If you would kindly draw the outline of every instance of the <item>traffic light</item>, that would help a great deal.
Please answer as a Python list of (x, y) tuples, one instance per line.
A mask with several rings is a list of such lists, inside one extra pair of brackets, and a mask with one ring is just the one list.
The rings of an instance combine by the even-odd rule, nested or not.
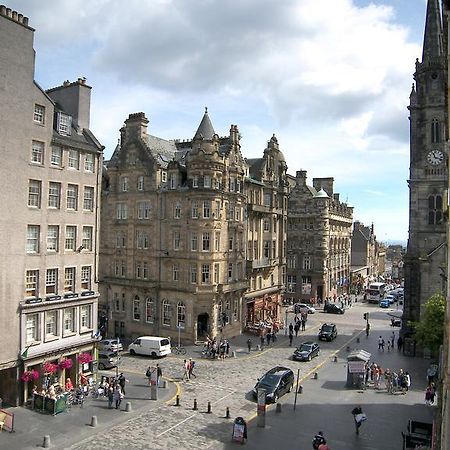
[(368, 320), (369, 315), (370, 314), (366, 312), (366, 313), (363, 314), (363, 316), (364, 320)]

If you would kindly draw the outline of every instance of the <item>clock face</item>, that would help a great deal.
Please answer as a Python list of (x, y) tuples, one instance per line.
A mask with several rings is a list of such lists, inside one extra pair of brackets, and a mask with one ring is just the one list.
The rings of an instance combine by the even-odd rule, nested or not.
[(439, 150), (433, 150), (428, 153), (427, 158), (428, 163), (432, 165), (438, 165), (442, 163), (444, 159), (444, 154)]

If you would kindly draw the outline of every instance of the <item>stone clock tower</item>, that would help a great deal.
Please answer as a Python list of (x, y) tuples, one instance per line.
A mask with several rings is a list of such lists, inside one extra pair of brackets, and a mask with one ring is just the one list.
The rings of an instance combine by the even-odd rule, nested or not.
[(419, 321), (421, 314), (421, 309), (428, 298), (437, 292), (446, 292), (446, 246), (446, 230), (448, 219), (448, 159), (447, 142), (448, 136), (447, 123), (447, 68), (443, 40), (443, 30), (439, 4), (439, 0), (428, 0), (423, 49), (422, 62), (416, 61), (413, 86), (410, 98), (410, 176), (408, 181), (409, 187), (409, 234), (407, 252), (405, 259), (405, 297), (403, 331), (407, 332), (407, 320)]

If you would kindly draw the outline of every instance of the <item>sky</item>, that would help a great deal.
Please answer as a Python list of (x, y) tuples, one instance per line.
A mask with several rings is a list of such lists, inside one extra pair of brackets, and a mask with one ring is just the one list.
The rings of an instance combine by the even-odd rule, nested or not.
[(269, 139), (275, 134), (287, 161), (288, 173), (294, 175), (299, 170), (306, 170), (311, 186), (313, 177), (333, 177), (335, 190), (342, 200), (354, 207), (354, 219), (369, 225), (373, 223), (378, 241), (406, 241), (408, 234), (409, 123), (407, 111), (416, 57), (421, 59), (426, 0), (129, 0), (59, 0), (55, 8), (55, 1), (3, 0), (7, 6), (29, 17), (29, 25), (35, 28), (36, 69), (34, 78), (45, 90), (85, 76), (92, 89), (90, 129), (105, 147), (104, 155), (107, 160), (116, 146), (121, 126), (130, 113), (143, 111), (149, 120), (148, 133), (166, 139), (192, 139), (206, 107), (217, 135), (228, 135), (231, 124), (237, 124), (242, 137), (241, 148), (244, 158), (261, 157)]

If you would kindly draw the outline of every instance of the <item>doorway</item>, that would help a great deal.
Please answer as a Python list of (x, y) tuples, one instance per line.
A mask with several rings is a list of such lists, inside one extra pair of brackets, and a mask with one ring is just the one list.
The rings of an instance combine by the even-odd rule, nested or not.
[(197, 318), (197, 338), (203, 337), (207, 337), (206, 336), (208, 332), (209, 320), (209, 315), (206, 313), (202, 313), (204, 314), (199, 314)]

